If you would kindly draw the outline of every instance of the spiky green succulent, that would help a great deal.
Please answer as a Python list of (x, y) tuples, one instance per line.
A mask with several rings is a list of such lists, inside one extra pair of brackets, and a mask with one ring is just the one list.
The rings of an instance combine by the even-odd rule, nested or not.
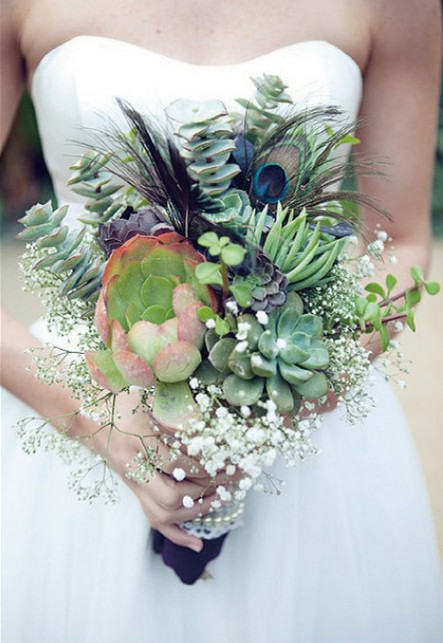
[(253, 243), (262, 248), (264, 253), (286, 277), (288, 282), (288, 289), (297, 291), (321, 284), (327, 277), (348, 241), (347, 237), (353, 230), (349, 224), (338, 224), (346, 227), (346, 236), (340, 237), (331, 234), (332, 226), (330, 217), (325, 217), (311, 222), (305, 210), (298, 214), (294, 211), (278, 205), (275, 220), (269, 228), (269, 217), (266, 207), (260, 212), (253, 211), (245, 228), (246, 237), (249, 243)]
[(33, 270), (45, 270), (60, 277), (59, 291), (61, 296), (66, 296), (70, 299), (81, 299), (92, 304), (97, 300), (104, 267), (104, 261), (96, 251), (91, 240), (86, 240), (86, 229), (82, 228), (78, 231), (71, 231), (67, 225), (62, 225), (68, 211), (68, 206), (63, 206), (54, 210), (50, 201), (43, 205), (39, 204), (32, 207), (20, 221), (26, 227), (16, 237), (23, 241), (34, 242), (37, 249), (46, 251), (44, 256), (33, 264)]
[(224, 336), (211, 346), (209, 354), (209, 365), (202, 365), (201, 372), (205, 378), (211, 369), (215, 380), (223, 381), (223, 389), (226, 400), (234, 406), (255, 405), (262, 399), (272, 399), (280, 412), (288, 412), (298, 406), (301, 398), (319, 398), (329, 390), (328, 380), (324, 372), (329, 362), (328, 352), (322, 340), (323, 329), (321, 318), (311, 314), (304, 314), (302, 301), (296, 293), (290, 293), (286, 305), (273, 311), (269, 316), (266, 325), (261, 324), (254, 315), (248, 314), (238, 316), (237, 336)]

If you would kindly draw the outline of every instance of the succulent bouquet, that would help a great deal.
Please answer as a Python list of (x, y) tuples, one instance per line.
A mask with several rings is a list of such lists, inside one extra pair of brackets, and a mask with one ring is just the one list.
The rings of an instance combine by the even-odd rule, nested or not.
[[(309, 432), (320, 422), (319, 406), (331, 391), (346, 408), (351, 422), (364, 416), (368, 409), (366, 383), (370, 365), (369, 354), (360, 341), (363, 334), (379, 334), (383, 350), (393, 350), (389, 328), (404, 319), (414, 328), (413, 311), (423, 288), (433, 295), (439, 286), (426, 281), (419, 268), (411, 269), (415, 287), (394, 296), (395, 277), (387, 274), (384, 283), (361, 284), (381, 256), (387, 236), (381, 229), (359, 257), (350, 252), (359, 232), (358, 204), (378, 208), (369, 197), (337, 187), (350, 168), (337, 149), (358, 143), (335, 107), (297, 110), (278, 76), (253, 79), (257, 91), (251, 100), (239, 99), (239, 113), (228, 112), (222, 101), (176, 100), (167, 107), (165, 131), (123, 101), (118, 102), (128, 124), (127, 131), (114, 125), (73, 165), (72, 189), (85, 197), (83, 228), (77, 232), (62, 224), (68, 207), (53, 209), (50, 203), (34, 206), (21, 221), (25, 227), (18, 237), (31, 243), (22, 263), (32, 290), (41, 290), (49, 307), (49, 321), (67, 336), (76, 328), (79, 351), (53, 347), (48, 361), (41, 358), (40, 371), (47, 381), (61, 374), (82, 401), (81, 411), (97, 417), (100, 428), (119, 431), (114, 402), (116, 394), (137, 386), (141, 406), (149, 415), (156, 440), (168, 442), (172, 459), (184, 452), (196, 459), (212, 478), (222, 471), (238, 481), (218, 488), (212, 512), (182, 526), (210, 542), (200, 555), (175, 546), (156, 534), (155, 547), (186, 583), (194, 582), (202, 573), (208, 560), (218, 554), (226, 532), (238, 525), (247, 489), (276, 483), (265, 471), (281, 454), (289, 465), (315, 450)], [(142, 436), (127, 436), (139, 440), (140, 451), (127, 474), (141, 483), (163, 466), (158, 450)], [(370, 171), (370, 164), (359, 160), (356, 171)], [(97, 485), (83, 495), (90, 497), (98, 493)], [(192, 506), (194, 499), (185, 496), (183, 506)], [(173, 473), (179, 481), (184, 474), (179, 468)], [(27, 442), (32, 450), (39, 438)]]

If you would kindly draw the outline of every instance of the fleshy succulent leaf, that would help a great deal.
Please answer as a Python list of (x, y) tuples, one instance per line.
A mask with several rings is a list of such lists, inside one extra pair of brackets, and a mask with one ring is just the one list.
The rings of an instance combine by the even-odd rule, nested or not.
[(163, 307), (167, 310), (172, 307), (172, 296), (174, 285), (170, 280), (164, 277), (153, 275), (149, 275), (144, 281), (141, 287), (140, 296), (144, 306), (147, 307), (154, 305), (159, 305)]
[(258, 343), (258, 347), (260, 351), (266, 358), (270, 359), (274, 359), (278, 355), (279, 349), (276, 343), (276, 339), (273, 334), (270, 330), (265, 330), (261, 335)]
[(279, 337), (285, 338), (291, 336), (294, 331), (297, 324), (300, 318), (298, 311), (293, 306), (287, 306), (280, 315), (277, 324), (277, 332)]
[(169, 383), (157, 382), (155, 390), (153, 406), (153, 413), (154, 419), (167, 427), (174, 429), (178, 429), (184, 427), (189, 420), (198, 417), (198, 411), (188, 384), (185, 380), (175, 383)]
[(130, 349), (142, 357), (151, 367), (158, 351), (167, 345), (178, 341), (177, 332), (177, 327), (178, 323), (176, 317), (159, 326), (151, 322), (145, 321), (139, 321), (132, 327), (128, 334), (128, 338)]
[(87, 366), (93, 380), (100, 386), (116, 394), (129, 385), (114, 363), (112, 351), (107, 350), (105, 351), (89, 351), (85, 352), (85, 358)]
[(117, 350), (113, 352), (113, 359), (116, 366), (129, 385), (142, 387), (147, 389), (153, 385), (155, 380), (153, 372), (149, 365), (141, 357), (130, 351), (126, 350)]
[(177, 316), (181, 313), (191, 304), (195, 302), (200, 302), (192, 286), (186, 283), (182, 283), (175, 287), (172, 296), (172, 303), (174, 312)]
[(223, 391), (227, 401), (234, 406), (248, 405), (253, 405), (260, 399), (263, 389), (264, 382), (262, 378), (256, 377), (247, 381), (234, 374), (230, 374), (223, 382)]
[(175, 383), (186, 380), (194, 372), (201, 362), (201, 356), (200, 352), (195, 345), (184, 341), (179, 341), (172, 344), (167, 344), (157, 352), (153, 362), (153, 370), (158, 380), (167, 383)]
[(304, 314), (298, 319), (296, 327), (296, 332), (301, 332), (306, 334), (312, 337), (320, 337), (322, 333), (323, 329), (321, 320), (318, 316), (310, 314)]
[(247, 343), (250, 350), (256, 350), (260, 337), (262, 334), (264, 329), (263, 328), (254, 315), (248, 314), (238, 315), (238, 324), (247, 324), (249, 327), (247, 331), (246, 338)]
[(322, 373), (317, 372), (313, 372), (311, 377), (305, 382), (298, 384), (294, 387), (296, 391), (304, 397), (313, 398), (315, 399), (321, 397), (326, 394), (329, 389), (329, 384), (326, 376)]
[[(209, 355), (209, 359), (213, 366), (219, 371), (223, 373), (228, 370), (228, 365), (229, 357), (236, 345), (236, 339), (229, 337), (223, 337), (210, 349)], [(206, 337), (209, 336), (207, 332)]]
[(283, 413), (290, 412), (294, 407), (294, 398), (290, 386), (285, 382), (281, 376), (278, 373), (272, 377), (266, 379), (266, 392), (269, 397), (276, 405), (278, 411)]
[(329, 357), (328, 350), (322, 346), (312, 346), (309, 350), (309, 356), (307, 360), (298, 362), (303, 368), (314, 369), (323, 369), (327, 367), (329, 363)]
[(279, 370), (282, 377), (290, 384), (295, 386), (304, 382), (308, 380), (313, 376), (313, 372), (307, 369), (301, 368), (294, 364), (292, 365), (288, 365), (280, 361), (279, 366)]
[(252, 354), (250, 359), (251, 363), (251, 367), (254, 374), (261, 377), (271, 377), (275, 375), (277, 370), (277, 360), (275, 359), (271, 360), (267, 359), (259, 353)]
[(183, 310), (178, 317), (177, 335), (179, 340), (189, 342), (193, 344), (200, 349), (202, 348), (205, 331), (205, 327), (198, 317), (198, 312), (201, 306), (201, 302), (194, 301)]
[(235, 348), (231, 353), (228, 360), (228, 365), (231, 371), (243, 379), (249, 380), (254, 377), (254, 373), (251, 366), (251, 359), (247, 354), (238, 352)]
[(301, 362), (309, 358), (309, 352), (306, 350), (304, 350), (297, 345), (290, 342), (287, 342), (286, 346), (279, 351), (279, 356), (282, 360), (288, 364), (296, 364)]
[(113, 351), (122, 350), (129, 350), (129, 345), (127, 335), (124, 330), (120, 323), (115, 319), (111, 323), (111, 348)]

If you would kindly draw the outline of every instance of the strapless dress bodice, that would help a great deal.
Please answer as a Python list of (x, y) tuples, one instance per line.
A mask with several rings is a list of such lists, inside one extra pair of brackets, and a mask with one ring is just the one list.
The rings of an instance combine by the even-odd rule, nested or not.
[(303, 106), (338, 105), (352, 121), (356, 117), (362, 93), (362, 77), (357, 63), (339, 48), (325, 41), (306, 41), (293, 44), (240, 63), (225, 65), (204, 65), (188, 63), (165, 56), (126, 42), (109, 38), (85, 35), (75, 37), (47, 53), (37, 66), (32, 83), (32, 94), (46, 162), (53, 181), (58, 203), (71, 203), (70, 216), (74, 219), (82, 207), (81, 199), (65, 185), (70, 174), (69, 166), (80, 156), (82, 150), (78, 143), (90, 140), (92, 129), (103, 131), (109, 118), (118, 123), (122, 117), (116, 103), (116, 97), (124, 98), (139, 109), (162, 120), (164, 107), (173, 100), (180, 97), (199, 99), (217, 98), (223, 101), (229, 109), (240, 109), (235, 99), (239, 97), (252, 98), (255, 90), (250, 78), (264, 73), (279, 75), (288, 87), (287, 91), (296, 103)]

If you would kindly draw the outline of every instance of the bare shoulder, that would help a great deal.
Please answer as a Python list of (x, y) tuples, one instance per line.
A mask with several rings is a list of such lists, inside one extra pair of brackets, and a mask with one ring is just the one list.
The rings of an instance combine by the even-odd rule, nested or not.
[(0, 22), (1, 24), (1, 41), (2, 51), (6, 50), (13, 45), (14, 42), (19, 42), (20, 35), (21, 17), (24, 12), (24, 2), (21, 0), (2, 0), (1, 13), (2, 18)]
[(20, 46), (20, 32), (25, 9), (23, 0), (2, 0), (0, 49), (1, 69), (1, 108), (0, 131), (0, 147), (2, 147), (9, 131), (17, 104), (25, 83), (25, 68)]
[(442, 25), (441, 6), (441, 0), (388, 0), (371, 0), (371, 6), (373, 17), (373, 49), (375, 56), (407, 65), (412, 65), (413, 68), (438, 68), (441, 54)]

